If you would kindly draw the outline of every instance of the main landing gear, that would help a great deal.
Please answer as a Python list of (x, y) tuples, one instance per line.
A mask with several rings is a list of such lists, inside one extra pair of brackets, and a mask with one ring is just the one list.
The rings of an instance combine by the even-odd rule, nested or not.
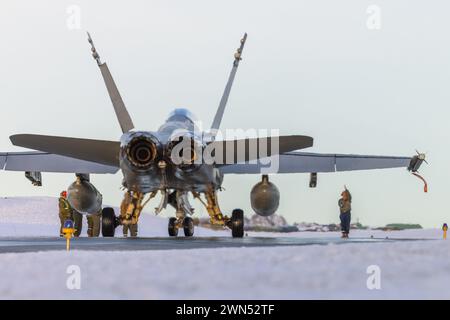
[[(225, 216), (222, 213), (219, 207), (216, 191), (209, 191), (205, 193), (206, 202), (201, 198), (199, 193), (193, 191), (193, 196), (201, 202), (205, 207), (210, 217), (210, 223), (213, 225), (222, 226), (231, 229), (232, 237), (235, 238), (242, 238), (244, 235), (244, 212), (240, 209), (233, 210), (231, 217)], [(194, 224), (192, 218), (190, 217), (193, 211), (187, 200), (186, 193), (177, 191), (169, 195), (169, 203), (177, 209), (177, 217), (170, 218), (168, 224), (168, 232), (170, 237), (177, 237), (179, 229), (183, 229), (185, 237), (191, 237), (194, 233)]]
[[(103, 237), (114, 237), (116, 227), (120, 225), (127, 226), (131, 232), (131, 236), (137, 236), (137, 225), (141, 211), (151, 198), (156, 197), (156, 191), (149, 194), (148, 198), (144, 200), (145, 194), (139, 192), (127, 191), (121, 204), (119, 217), (115, 216), (114, 209), (106, 206), (102, 211), (102, 233)], [(179, 229), (182, 229), (185, 237), (193, 237), (195, 228), (192, 216), (194, 210), (189, 203), (186, 191), (174, 191), (169, 194), (167, 190), (162, 190), (162, 198), (160, 206), (156, 209), (157, 214), (169, 204), (176, 209), (176, 217), (169, 218), (168, 225), (168, 232), (169, 236), (174, 237), (178, 236)], [(233, 238), (242, 238), (244, 235), (244, 212), (240, 209), (234, 209), (230, 217), (222, 214), (218, 204), (217, 191), (213, 190), (204, 193), (206, 201), (201, 198), (199, 193), (193, 192), (194, 198), (198, 199), (205, 207), (210, 217), (210, 224), (230, 229)]]
[(239, 209), (234, 209), (232, 213), (231, 221), (230, 222), (231, 226), (229, 226), (232, 231), (232, 237), (235, 238), (242, 238), (244, 234), (244, 214), (243, 210)]
[(119, 225), (118, 221), (115, 215), (114, 209), (110, 207), (106, 207), (102, 209), (102, 227), (101, 229), (103, 238), (104, 237), (114, 237), (115, 232), (115, 228)]
[(220, 208), (218, 204), (217, 191), (209, 191), (205, 192), (206, 202), (201, 199), (199, 193), (193, 193), (195, 198), (197, 198), (205, 207), (210, 217), (210, 223), (213, 225), (217, 225), (227, 227), (232, 230), (232, 238), (242, 238), (244, 235), (244, 214), (243, 210), (239, 209), (233, 210), (231, 218), (223, 215)]
[(149, 197), (144, 201), (145, 193), (128, 191), (125, 194), (120, 207), (120, 214), (118, 218), (115, 215), (114, 209), (110, 207), (103, 208), (102, 213), (102, 237), (114, 237), (116, 228), (120, 225), (126, 226), (132, 237), (137, 236), (137, 226), (141, 212), (150, 199), (152, 199), (156, 194), (156, 192), (150, 193)]

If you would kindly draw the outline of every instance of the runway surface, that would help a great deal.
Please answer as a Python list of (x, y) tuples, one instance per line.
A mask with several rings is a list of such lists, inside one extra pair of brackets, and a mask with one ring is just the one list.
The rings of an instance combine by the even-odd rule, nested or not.
[[(145, 238), (103, 238), (76, 238), (71, 240), (71, 250), (109, 251), (155, 250), (193, 249), (214, 248), (264, 247), (322, 245), (334, 244), (343, 245), (351, 243), (371, 243), (420, 240), (418, 239), (395, 239), (373, 238), (352, 238), (348, 239), (332, 238), (316, 238), (280, 237), (276, 238), (268, 237), (247, 237), (240, 239), (234, 239), (230, 237), (200, 237), (186, 238), (182, 237), (174, 238), (165, 237)], [(12, 253), (65, 250), (65, 239), (52, 237), (15, 237), (13, 238), (0, 238), (0, 253)]]

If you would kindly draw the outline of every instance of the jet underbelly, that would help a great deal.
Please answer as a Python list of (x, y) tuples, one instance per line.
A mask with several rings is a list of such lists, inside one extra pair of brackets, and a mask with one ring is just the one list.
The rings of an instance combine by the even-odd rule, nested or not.
[(223, 176), (218, 169), (208, 165), (203, 165), (191, 171), (182, 171), (176, 168), (167, 167), (164, 171), (156, 167), (144, 172), (138, 172), (126, 166), (122, 166), (122, 170), (124, 177), (123, 186), (130, 190), (147, 193), (162, 189), (170, 189), (188, 191), (204, 192), (210, 189), (210, 188), (217, 189), (221, 186), (223, 180)]

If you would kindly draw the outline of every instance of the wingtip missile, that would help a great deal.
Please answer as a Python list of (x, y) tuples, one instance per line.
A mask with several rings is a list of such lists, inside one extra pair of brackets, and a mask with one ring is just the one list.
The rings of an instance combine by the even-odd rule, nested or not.
[(241, 40), (241, 44), (245, 43), (247, 37), (247, 33), (244, 33), (243, 38)]
[(92, 55), (93, 57), (96, 61), (98, 65), (101, 65), (102, 63), (100, 59), (100, 57), (95, 47), (91, 36), (89, 32), (87, 30), (88, 42), (90, 43), (91, 47)]
[(247, 37), (247, 33), (244, 33), (244, 35), (242, 39), (241, 37), (240, 43), (240, 47), (239, 47), (234, 55), (235, 61), (234, 60), (234, 65), (237, 66), (238, 62), (238, 61), (242, 60), (242, 56), (241, 58), (242, 53)]
[(418, 159), (422, 161), (427, 164), (429, 163), (426, 160), (426, 153), (422, 153), (417, 150), (416, 151)]

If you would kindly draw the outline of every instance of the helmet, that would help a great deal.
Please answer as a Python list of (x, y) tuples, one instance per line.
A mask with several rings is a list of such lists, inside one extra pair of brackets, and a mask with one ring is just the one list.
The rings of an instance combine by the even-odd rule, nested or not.
[(67, 191), (63, 190), (60, 194), (61, 197), (66, 198), (67, 196)]

